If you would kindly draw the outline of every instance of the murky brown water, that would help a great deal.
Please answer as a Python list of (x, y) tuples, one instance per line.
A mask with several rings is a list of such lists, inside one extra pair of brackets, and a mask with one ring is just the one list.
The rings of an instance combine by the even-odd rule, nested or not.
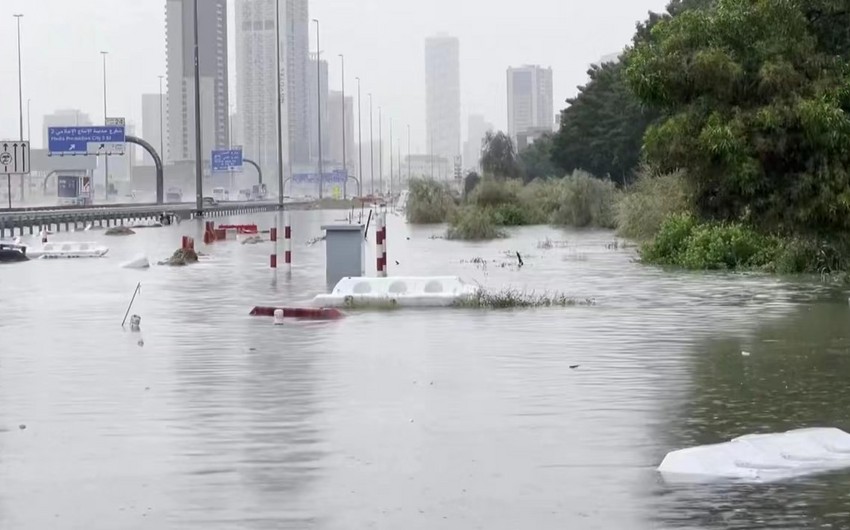
[[(118, 265), (141, 251), (162, 259), (179, 245), (180, 234), (200, 235), (196, 224), (143, 231), (127, 239), (109, 239), (111, 258), (97, 261), (41, 261), (0, 267), (0, 529), (406, 528), (451, 529), (850, 528), (850, 471), (768, 486), (729, 485), (669, 487), (654, 470), (668, 450), (749, 433), (818, 425), (849, 428), (850, 312), (846, 296), (813, 283), (790, 283), (773, 278), (664, 272), (633, 263), (633, 250), (609, 248), (614, 236), (604, 232), (577, 233), (541, 227), (520, 230), (513, 239), (475, 245), (428, 239), (438, 228), (407, 228), (397, 217), (390, 220), (390, 274), (457, 274), (492, 288), (562, 291), (598, 302), (592, 307), (492, 312), (459, 310), (361, 313), (333, 323), (292, 323), (282, 328), (246, 315), (254, 304), (306, 301), (324, 288), (324, 245), (305, 246), (322, 224), (344, 216), (339, 212), (295, 213), (295, 271), (275, 281), (267, 267), (269, 247), (220, 244), (209, 250), (214, 261), (183, 269), (123, 270)], [(123, 332), (120, 323), (136, 282), (143, 284), (134, 312), (142, 315), (142, 334)], [(505, 251), (521, 251), (527, 265), (518, 271)], [(568, 242), (566, 248), (537, 248), (545, 238)], [(91, 231), (79, 238), (108, 240)], [(271, 215), (254, 217), (271, 227)], [(478, 257), (488, 266), (463, 262)]]

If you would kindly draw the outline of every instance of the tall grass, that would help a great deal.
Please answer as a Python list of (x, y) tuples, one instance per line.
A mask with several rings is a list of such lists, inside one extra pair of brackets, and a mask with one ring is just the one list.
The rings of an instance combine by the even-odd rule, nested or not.
[(446, 222), (457, 208), (457, 202), (450, 189), (446, 184), (429, 179), (411, 179), (408, 186), (409, 193), (406, 212), (408, 221), (415, 224), (437, 224)]
[(575, 171), (573, 174), (561, 180), (557, 190), (558, 194), (557, 207), (551, 214), (551, 220), (552, 224), (563, 226), (584, 227), (616, 228), (616, 205), (620, 193), (610, 180), (602, 180), (582, 171)]
[(673, 215), (687, 212), (689, 208), (688, 194), (684, 174), (680, 172), (657, 174), (647, 167), (643, 167), (640, 171), (637, 180), (622, 196), (617, 205), (617, 220), (618, 234), (622, 237), (644, 242), (653, 239), (659, 232), (665, 220)]
[(460, 240), (489, 240), (506, 237), (506, 233), (498, 227), (495, 221), (493, 213), (490, 209), (476, 207), (467, 205), (461, 208), (454, 213), (451, 218), (449, 227), (446, 235), (447, 239)]

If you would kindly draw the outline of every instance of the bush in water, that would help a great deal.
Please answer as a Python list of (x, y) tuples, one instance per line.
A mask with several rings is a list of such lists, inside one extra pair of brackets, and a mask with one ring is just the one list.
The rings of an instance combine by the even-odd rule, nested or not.
[(689, 204), (685, 178), (682, 172), (655, 174), (647, 167), (643, 167), (640, 172), (634, 185), (627, 189), (619, 201), (617, 207), (617, 220), (618, 234), (622, 237), (640, 241), (649, 241), (658, 234), (664, 221), (671, 215), (689, 211)]
[(408, 221), (415, 224), (436, 224), (446, 222), (457, 206), (455, 199), (447, 185), (430, 179), (412, 179), (409, 183), (409, 192), (406, 213)]
[(503, 231), (499, 229), (490, 210), (473, 206), (464, 206), (452, 216), (447, 234), (447, 239), (460, 240), (488, 240), (507, 236)]

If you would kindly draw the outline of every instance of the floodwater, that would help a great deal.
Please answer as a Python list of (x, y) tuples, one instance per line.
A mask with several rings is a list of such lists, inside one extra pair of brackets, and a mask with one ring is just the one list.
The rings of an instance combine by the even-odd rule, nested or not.
[[(742, 275), (667, 272), (634, 263), (634, 249), (617, 247), (608, 232), (573, 232), (541, 227), (518, 230), (512, 239), (473, 245), (430, 238), (440, 227), (412, 228), (391, 216), (388, 249), (392, 275), (456, 274), (494, 290), (561, 291), (596, 304), (569, 308), (497, 311), (452, 310), (355, 313), (331, 323), (291, 322), (281, 328), (247, 314), (253, 305), (305, 302), (324, 289), (324, 244), (305, 245), (344, 212), (294, 212), (294, 272), (275, 278), (268, 268), (269, 245), (218, 244), (208, 250), (210, 260), (188, 268), (120, 269), (119, 264), (141, 252), (161, 260), (178, 247), (181, 234), (200, 236), (200, 223), (145, 230), (126, 238), (107, 238), (98, 232), (55, 236), (109, 242), (109, 259), (31, 262), (0, 267), (0, 529), (520, 529), (651, 529), (850, 528), (850, 471), (763, 486), (722, 485), (681, 487), (665, 484), (654, 469), (669, 450), (748, 434), (814, 426), (850, 427), (850, 307), (845, 293), (811, 282)], [(132, 310), (142, 317), (142, 333), (125, 332), (119, 325), (138, 282), (142, 291)], [(514, 252), (522, 253), (526, 266), (517, 270)], [(270, 228), (270, 214), (251, 217)], [(366, 270), (375, 273), (371, 247)], [(548, 237), (552, 248), (537, 248)]]

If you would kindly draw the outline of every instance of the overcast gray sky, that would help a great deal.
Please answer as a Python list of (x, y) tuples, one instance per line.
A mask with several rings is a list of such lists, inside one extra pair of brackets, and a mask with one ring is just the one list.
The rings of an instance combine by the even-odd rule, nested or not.
[[(554, 71), (556, 108), (563, 108), (563, 101), (576, 93), (576, 85), (585, 83), (587, 66), (603, 56), (621, 50), (633, 34), (635, 22), (646, 17), (648, 10), (661, 11), (667, 0), (311, 0), (311, 16), (321, 20), (321, 47), (331, 60), (331, 87), (340, 87), (339, 52), (346, 55), (346, 90), (353, 93), (356, 75), (362, 78), (364, 98), (368, 91), (403, 130), (409, 122), (413, 130), (414, 150), (424, 142), (424, 37), (443, 31), (460, 38), (461, 61), (462, 121), (465, 129), (467, 114), (480, 113), (500, 128), (506, 127), (506, 67), (524, 64), (551, 66)], [(22, 13), (24, 104), (31, 98), (33, 141), (37, 147), (40, 143), (43, 115), (59, 108), (79, 108), (101, 121), (103, 115), (100, 50), (109, 50), (109, 115), (124, 116), (141, 125), (141, 94), (158, 92), (158, 76), (165, 74), (165, 0), (1, 0), (0, 11), (0, 138), (18, 137), (17, 68), (14, 13)], [(311, 27), (311, 49), (315, 48), (315, 32)]]

